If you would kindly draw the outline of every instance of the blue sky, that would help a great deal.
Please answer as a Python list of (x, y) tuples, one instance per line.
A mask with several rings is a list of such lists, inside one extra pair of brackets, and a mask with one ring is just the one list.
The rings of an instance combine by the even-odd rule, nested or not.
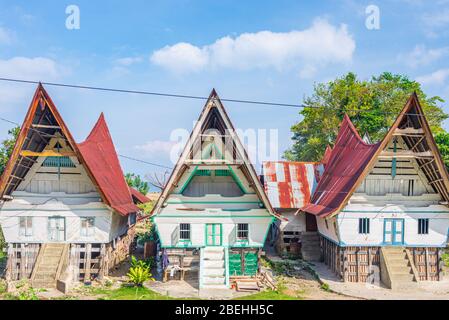
[[(333, 1), (176, 1), (44, 1), (0, 1), (0, 77), (14, 77), (35, 80), (207, 96), (214, 86), (222, 98), (263, 100), (298, 104), (312, 92), (314, 83), (331, 80), (351, 70), (364, 79), (385, 71), (405, 74), (422, 82), (427, 93), (449, 99), (449, 0)], [(100, 113), (104, 112), (117, 148), (120, 153), (146, 160), (169, 165), (170, 133), (177, 128), (191, 129), (204, 103), (200, 101), (46, 87), (76, 139), (80, 141), (86, 137)], [(298, 110), (231, 103), (227, 103), (226, 107), (236, 127), (243, 129), (279, 129), (279, 157), (290, 145), (290, 126), (299, 120)], [(0, 116), (22, 123), (35, 87), (28, 85), (0, 83)], [(365, 26), (366, 6), (376, 4), (380, 11), (380, 30), (370, 30)], [(66, 7), (73, 4), (80, 8), (80, 30), (66, 29)], [(143, 175), (160, 169), (121, 158), (123, 168)], [(10, 125), (0, 121), (0, 138), (4, 138)], [(444, 111), (449, 112), (448, 104), (443, 104)], [(444, 126), (449, 129), (449, 121)]]

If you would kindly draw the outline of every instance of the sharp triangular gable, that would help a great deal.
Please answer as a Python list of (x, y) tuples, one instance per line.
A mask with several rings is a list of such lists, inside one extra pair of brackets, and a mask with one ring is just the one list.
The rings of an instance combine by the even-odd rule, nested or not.
[[(364, 144), (368, 147), (371, 146), (371, 155), (368, 161), (360, 166), (356, 175), (346, 183), (339, 183), (340, 187), (334, 187), (338, 184), (326, 185), (332, 178), (342, 174), (341, 170), (336, 170), (336, 166), (345, 155), (343, 148), (341, 154), (337, 154), (339, 146), (344, 146), (350, 143), (347, 139), (335, 146), (313, 199), (313, 203), (303, 208), (303, 211), (318, 215), (322, 217), (328, 217), (337, 214), (347, 203), (354, 192), (371, 171), (379, 158), (402, 158), (415, 159), (420, 169), (435, 192), (441, 195), (445, 202), (449, 202), (449, 177), (421, 106), (415, 92), (410, 98), (384, 138), (380, 143), (373, 145)], [(386, 148), (394, 137), (401, 137), (408, 150), (393, 153)], [(364, 143), (356, 132), (349, 138), (355, 141), (362, 147)], [(328, 201), (331, 193), (336, 195), (332, 201)], [(355, 129), (351, 123), (348, 127)], [(348, 117), (346, 122), (350, 122)]]
[(265, 193), (254, 168), (243, 145), (240, 140), (228, 115), (215, 90), (213, 90), (209, 97), (191, 134), (188, 142), (184, 148), (172, 173), (153, 210), (153, 214), (157, 214), (187, 168), (186, 163), (190, 164), (201, 165), (206, 159), (209, 164), (225, 165), (231, 167), (237, 164), (257, 194), (260, 200), (272, 215), (279, 217), (274, 211)]
[[(104, 202), (109, 206), (114, 207), (113, 203), (109, 201), (111, 197), (108, 197), (97, 181), (98, 173), (94, 174), (81, 153), (78, 146), (59, 113), (55, 105), (46, 91), (40, 83), (33, 98), (22, 126), (12, 153), (0, 181), (0, 194), (2, 198), (10, 195), (20, 184), (24, 179), (39, 157), (76, 157), (83, 166), (90, 180), (100, 194)], [(127, 187), (126, 192), (132, 204), (132, 199)], [(126, 213), (134, 212), (138, 209), (134, 206), (132, 211)], [(121, 214), (126, 214), (121, 209)], [(108, 144), (112, 145), (112, 141)]]
[(78, 152), (75, 141), (70, 133), (51, 99), (41, 84), (39, 84), (31, 103), (17, 139), (14, 149), (2, 176), (0, 184), (0, 192), (1, 196), (10, 195), (15, 189), (34, 163), (37, 155), (43, 152), (53, 137), (61, 137), (64, 141), (65, 147), (64, 156), (75, 156)]

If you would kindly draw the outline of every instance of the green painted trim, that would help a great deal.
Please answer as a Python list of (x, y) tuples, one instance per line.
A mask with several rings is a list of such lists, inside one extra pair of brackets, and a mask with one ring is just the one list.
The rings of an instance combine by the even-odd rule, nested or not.
[[(223, 225), (220, 223), (206, 223), (205, 226), (205, 246), (215, 246), (219, 247), (223, 245)], [(220, 243), (218, 244), (215, 243), (215, 237), (217, 236), (216, 231), (216, 227), (219, 226), (220, 232)], [(211, 233), (212, 239), (212, 244), (209, 244), (208, 241), (208, 235), (209, 237), (208, 230), (208, 226), (212, 226), (212, 235)]]
[(180, 214), (182, 215), (159, 215), (158, 218), (206, 218), (270, 218), (270, 215), (260, 216), (255, 216), (245, 215), (247, 216), (239, 215), (201, 215), (203, 216), (184, 215)]
[(184, 184), (179, 192), (179, 194), (182, 194), (195, 175), (197, 171), (199, 166), (196, 166)]
[(231, 173), (231, 175), (241, 190), (244, 194), (247, 194), (247, 190), (245, 188), (243, 184), (234, 171), (230, 165), (227, 165), (227, 166)]

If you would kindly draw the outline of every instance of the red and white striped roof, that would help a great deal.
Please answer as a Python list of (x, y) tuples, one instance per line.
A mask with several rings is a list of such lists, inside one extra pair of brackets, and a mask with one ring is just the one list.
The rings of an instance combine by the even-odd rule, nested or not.
[(262, 170), (262, 174), (264, 178), (264, 188), (273, 207), (283, 209), (297, 209), (301, 208), (305, 205), (310, 203), (312, 195), (317, 185), (324, 168), (321, 163), (305, 162), (271, 161), (263, 162)]

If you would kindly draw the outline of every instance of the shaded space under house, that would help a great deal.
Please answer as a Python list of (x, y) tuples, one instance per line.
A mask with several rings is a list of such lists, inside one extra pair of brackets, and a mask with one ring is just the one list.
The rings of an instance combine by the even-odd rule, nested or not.
[(300, 255), (306, 260), (320, 260), (321, 255), (320, 252), (318, 231), (315, 216), (308, 213), (301, 212), (299, 209), (310, 203), (311, 199), (324, 168), (323, 164), (318, 162), (299, 162), (277, 161), (268, 161), (263, 163), (262, 168), (262, 178), (264, 187), (271, 204), (277, 213), (281, 214), (286, 219), (273, 224), (269, 239), (269, 243), (274, 245), (277, 253), (282, 256), (290, 254), (294, 256)]
[(54, 287), (57, 283), (63, 287), (76, 280), (89, 281), (94, 278), (104, 276), (117, 264), (127, 258), (131, 244), (134, 238), (134, 226), (139, 209), (135, 204), (130, 190), (127, 185), (103, 114), (102, 113), (87, 139), (81, 143), (76, 143), (53, 102), (43, 87), (39, 84), (21, 129), (11, 157), (0, 182), (1, 203), (0, 208), (0, 221), (8, 247), (7, 280), (15, 280), (29, 278), (35, 287)]
[(365, 144), (346, 114), (344, 118), (334, 146), (311, 201), (303, 207), (302, 211), (316, 216), (322, 251), (325, 263), (345, 281), (358, 282), (372, 282), (379, 279), (390, 288), (410, 288), (415, 281), (440, 280), (442, 276), (442, 249), (446, 246), (449, 227), (449, 181), (447, 172), (416, 94), (413, 94), (382, 141), (374, 144)]
[(162, 265), (167, 280), (171, 274), (196, 274), (199, 290), (230, 288), (233, 276), (256, 276), (259, 271), (259, 261), (263, 246), (271, 224), (279, 217), (273, 210), (254, 169), (216, 92), (214, 89), (205, 105), (186, 145), (166, 185), (153, 210), (152, 217), (160, 239), (160, 255), (168, 258), (168, 262)]

